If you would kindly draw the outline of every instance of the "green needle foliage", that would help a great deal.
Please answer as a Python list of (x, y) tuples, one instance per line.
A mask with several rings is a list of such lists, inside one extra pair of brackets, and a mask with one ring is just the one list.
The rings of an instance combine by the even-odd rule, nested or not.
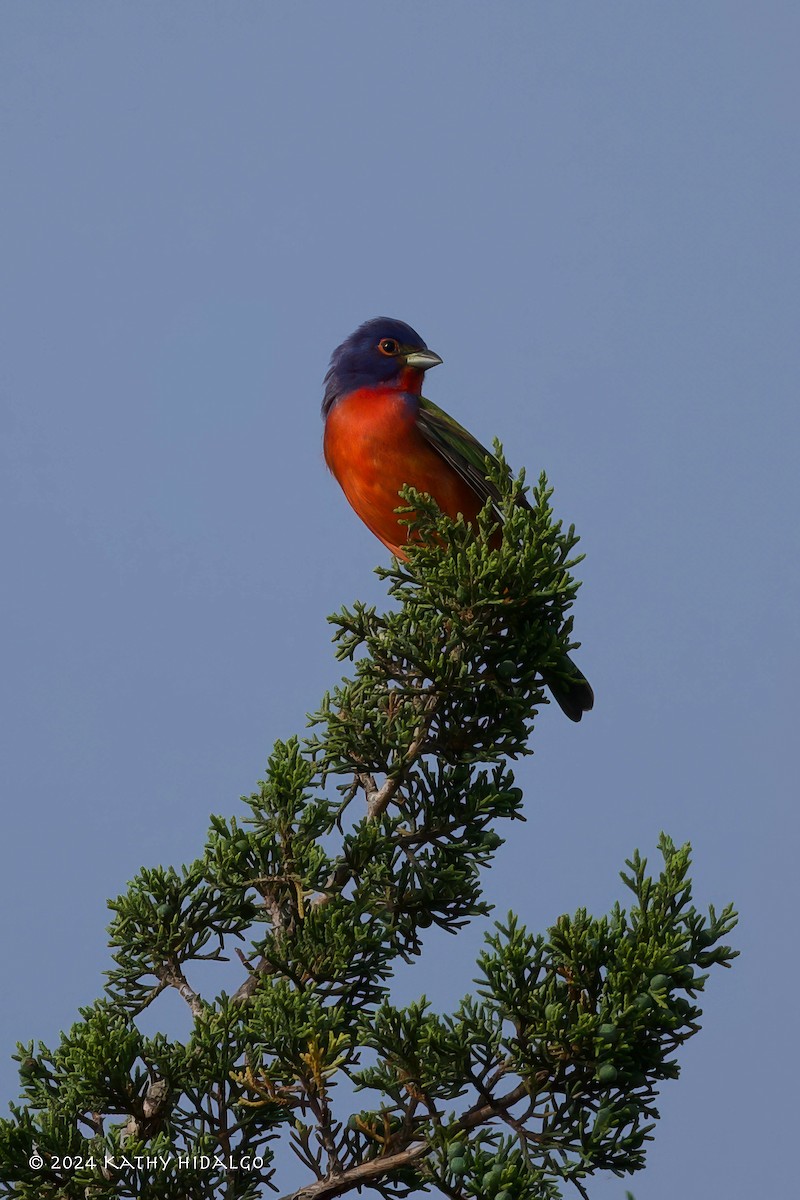
[[(729, 964), (736, 953), (721, 942), (736, 923), (731, 907), (703, 916), (692, 905), (688, 849), (661, 837), (662, 868), (652, 878), (637, 851), (622, 876), (631, 904), (597, 920), (581, 910), (536, 937), (512, 913), (489, 938), (479, 961), (477, 988), (452, 1014), (435, 1014), (425, 999), (401, 1008), (391, 1002), (389, 987), (396, 961), (415, 959), (432, 924), (453, 933), (489, 908), (482, 883), (507, 821), (522, 820), (523, 796), (507, 763), (526, 752), (537, 710), (546, 700), (542, 678), (559, 671), (571, 642), (576, 534), (555, 521), (544, 476), (533, 490), (531, 511), (518, 504), (523, 478), (513, 481), (502, 460), (492, 471), (502, 500), (481, 515), (479, 533), (442, 517), (428, 499), (408, 491), (408, 519), (421, 538), (406, 562), (382, 571), (396, 605), (384, 614), (358, 603), (331, 618), (338, 657), (352, 661), (352, 673), (312, 716), (312, 737), (276, 744), (263, 781), (240, 818), (213, 817), (204, 856), (187, 867), (143, 870), (110, 906), (113, 962), (105, 992), (53, 1050), (40, 1043), (18, 1047), (22, 1101), (0, 1125), (0, 1195), (25, 1200), (212, 1200), (246, 1200), (279, 1190), (276, 1143), (288, 1142), (308, 1172), (295, 1200), (340, 1196), (365, 1186), (388, 1198), (424, 1192), (499, 1200), (560, 1197), (565, 1183), (585, 1197), (587, 1180), (599, 1170), (626, 1175), (643, 1167), (661, 1081), (677, 1077), (676, 1050), (699, 1030), (699, 1000), (709, 967)], [(140, 1033), (136, 1018), (171, 988), (186, 1001), (186, 1041)], [(201, 994), (195, 963), (218, 962), (226, 983), (239, 970), (232, 993)]]

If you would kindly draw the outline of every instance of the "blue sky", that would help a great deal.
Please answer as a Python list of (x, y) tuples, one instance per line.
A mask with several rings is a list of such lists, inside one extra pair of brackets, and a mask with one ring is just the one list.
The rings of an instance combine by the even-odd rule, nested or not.
[[(370, 570), (386, 556), (349, 510), (321, 459), (320, 385), (331, 349), (363, 319), (383, 312), (409, 321), (444, 359), (426, 390), (485, 442), (499, 435), (512, 465), (549, 471), (559, 514), (577, 525), (587, 557), (576, 615), (580, 662), (596, 688), (597, 710), (578, 727), (546, 709), (520, 776), (529, 815), (486, 883), (500, 916), (511, 906), (535, 929), (582, 904), (602, 913), (623, 893), (616, 874), (634, 846), (654, 856), (659, 829), (694, 844), (697, 901), (739, 905), (741, 960), (709, 986), (705, 1030), (683, 1053), (683, 1078), (663, 1091), (662, 1120), (637, 1197), (782, 1195), (788, 1191), (793, 1034), (783, 1026), (797, 997), (796, 775), (798, 542), (798, 8), (794, 3), (548, 4), (539, 2), (139, 3), (14, 3), (0, 10), (0, 340), (0, 716), (2, 763), (0, 1091), (17, 1094), (10, 1056), (16, 1038), (52, 1041), (101, 990), (107, 901), (143, 864), (187, 862), (201, 850), (210, 812), (235, 813), (260, 774), (273, 740), (304, 729), (305, 715), (339, 676), (324, 616), (355, 596), (379, 603), (383, 589)], [(453, 941), (431, 939), (429, 955), (397, 985), (399, 996), (426, 992), (444, 1009), (469, 990), (483, 925)], [(598, 1199), (624, 1196), (625, 1184), (609, 1177), (592, 1190)]]

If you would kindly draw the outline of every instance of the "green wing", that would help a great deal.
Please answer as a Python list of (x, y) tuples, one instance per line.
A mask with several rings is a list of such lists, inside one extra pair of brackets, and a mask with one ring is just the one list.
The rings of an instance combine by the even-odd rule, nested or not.
[[(496, 463), (495, 457), (462, 426), (430, 400), (420, 395), (419, 400), (418, 427), (428, 442), (464, 480), (484, 503), (490, 499), (496, 503), (501, 499), (496, 487), (486, 476), (485, 461), (487, 457)], [(520, 503), (525, 507), (531, 507), (524, 498), (520, 496)]]
[[(483, 503), (490, 499), (496, 503), (500, 500), (499, 492), (493, 483), (485, 477), (485, 461), (487, 457), (496, 462), (495, 457), (465, 429), (451, 417), (428, 399), (421, 397), (417, 421), (419, 427), (428, 442), (478, 495)], [(582, 714), (592, 708), (594, 701), (593, 691), (586, 678), (566, 654), (558, 661), (557, 674), (543, 673), (543, 678), (560, 707), (572, 721), (580, 721)], [(531, 508), (525, 496), (520, 496), (517, 502), (526, 508)]]

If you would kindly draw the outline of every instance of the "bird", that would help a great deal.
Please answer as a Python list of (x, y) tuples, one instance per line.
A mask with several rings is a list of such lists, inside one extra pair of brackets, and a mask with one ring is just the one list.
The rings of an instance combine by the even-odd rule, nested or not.
[[(441, 511), (454, 520), (460, 514), (471, 524), (489, 499), (498, 500), (497, 487), (486, 477), (486, 459), (495, 457), (454, 418), (421, 394), (425, 373), (443, 361), (408, 324), (394, 318), (378, 317), (365, 321), (333, 351), (325, 379), (322, 405), (324, 459), (358, 517), (397, 559), (405, 559), (409, 530), (402, 522), (400, 489), (407, 485), (431, 496)], [(576, 723), (594, 704), (593, 690), (579, 668), (565, 655), (555, 675), (546, 674), (543, 680), (564, 713)], [(529, 507), (523, 495), (519, 502)]]

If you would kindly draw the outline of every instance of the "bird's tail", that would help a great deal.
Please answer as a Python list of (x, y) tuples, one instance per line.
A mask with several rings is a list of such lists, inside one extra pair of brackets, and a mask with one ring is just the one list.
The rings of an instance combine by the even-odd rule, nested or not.
[(588, 681), (579, 669), (568, 656), (564, 655), (555, 672), (546, 674), (544, 680), (554, 699), (568, 718), (575, 722), (580, 721), (583, 713), (592, 709), (594, 702), (594, 693)]

